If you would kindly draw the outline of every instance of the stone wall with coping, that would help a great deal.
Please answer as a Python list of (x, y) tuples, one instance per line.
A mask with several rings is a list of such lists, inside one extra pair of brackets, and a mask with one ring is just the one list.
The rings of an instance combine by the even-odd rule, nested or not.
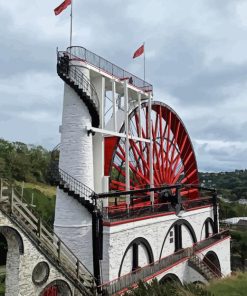
[[(48, 284), (55, 280), (61, 280), (67, 283), (72, 291), (72, 295), (82, 295), (78, 291), (68, 279), (60, 272), (56, 268), (37, 248), (27, 236), (17, 225), (10, 221), (8, 217), (0, 211), (0, 231), (3, 226), (12, 228), (16, 230), (20, 236), (23, 242), (24, 250), (24, 254), (22, 255), (19, 254), (19, 247), (17, 242), (14, 236), (10, 237), (6, 235), (8, 246), (7, 262), (6, 267), (6, 289), (5, 296), (32, 296), (36, 295), (39, 296)], [(49, 265), (50, 271), (49, 277), (46, 283), (40, 286), (35, 285), (32, 280), (32, 273), (34, 268), (38, 263), (44, 261)]]

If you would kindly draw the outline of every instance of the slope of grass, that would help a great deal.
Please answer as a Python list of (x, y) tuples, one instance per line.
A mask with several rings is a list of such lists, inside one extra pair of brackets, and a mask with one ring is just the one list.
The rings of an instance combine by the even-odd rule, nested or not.
[(247, 273), (244, 273), (238, 272), (236, 273), (230, 277), (229, 277), (222, 279), (213, 281), (205, 288), (209, 291), (212, 292), (214, 296), (243, 296), (247, 295)]
[[(44, 221), (49, 224), (49, 226), (53, 227), (55, 209), (56, 191), (56, 187), (53, 187), (45, 184), (39, 183), (25, 183), (24, 186), (24, 193), (23, 195), (26, 202), (39, 214), (43, 221)], [(19, 188), (20, 193), (21, 189), (22, 183), (18, 182), (17, 184)]]

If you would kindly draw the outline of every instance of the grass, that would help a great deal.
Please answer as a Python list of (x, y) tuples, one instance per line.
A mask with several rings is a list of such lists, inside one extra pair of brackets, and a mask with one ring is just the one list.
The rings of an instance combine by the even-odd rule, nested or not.
[[(53, 187), (45, 184), (33, 183), (25, 183), (24, 186), (24, 197), (25, 201), (29, 204), (32, 204), (35, 211), (39, 214), (43, 221), (44, 221), (49, 224), (50, 227), (53, 227), (55, 209), (56, 193), (56, 187)], [(23, 183), (19, 182), (17, 184), (20, 190), (20, 188), (22, 184)]]
[(227, 277), (223, 279), (213, 281), (205, 288), (209, 291), (215, 296), (243, 296), (247, 295), (247, 273), (236, 272), (238, 273), (234, 273), (231, 277)]
[[(49, 197), (54, 197), (56, 193), (56, 187), (48, 185), (41, 183), (24, 183), (24, 188), (29, 189), (36, 189), (41, 192), (45, 195)], [(22, 182), (15, 182), (20, 186), (22, 186)]]

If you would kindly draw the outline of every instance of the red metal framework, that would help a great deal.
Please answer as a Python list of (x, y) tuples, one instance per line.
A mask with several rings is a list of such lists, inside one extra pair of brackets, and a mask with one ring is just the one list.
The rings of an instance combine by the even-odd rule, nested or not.
[[(152, 108), (151, 117), (153, 145), (153, 164), (154, 186), (157, 187), (164, 185), (185, 184), (199, 184), (196, 158), (189, 135), (183, 123), (175, 111), (165, 104), (160, 102), (152, 102)], [(110, 175), (110, 190), (126, 191), (125, 180), (125, 161), (126, 157), (125, 146), (125, 138), (110, 137), (105, 139), (105, 175)], [(144, 188), (150, 185), (150, 155), (149, 151), (150, 147), (149, 143), (130, 139), (129, 159), (130, 159), (129, 167), (130, 173), (130, 190)], [(130, 135), (134, 137), (150, 138), (149, 132), (149, 124), (148, 103), (142, 103), (140, 112), (136, 107), (129, 116), (129, 123)], [(183, 189), (180, 194), (192, 199), (198, 198), (198, 189)], [(125, 128), (124, 123), (119, 132), (124, 132)]]

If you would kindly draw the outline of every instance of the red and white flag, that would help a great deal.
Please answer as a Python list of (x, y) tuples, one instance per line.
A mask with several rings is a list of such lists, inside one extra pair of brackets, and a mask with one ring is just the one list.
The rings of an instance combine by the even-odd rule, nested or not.
[(54, 10), (55, 15), (58, 15), (70, 5), (71, 5), (71, 1), (73, 0), (66, 0), (56, 8)]
[(144, 53), (144, 44), (138, 48), (135, 52), (133, 56), (133, 59), (137, 57), (138, 57)]

